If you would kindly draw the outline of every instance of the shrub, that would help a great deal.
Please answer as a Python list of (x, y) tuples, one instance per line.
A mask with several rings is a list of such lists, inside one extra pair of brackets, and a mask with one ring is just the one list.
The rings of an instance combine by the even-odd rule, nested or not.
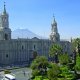
[(60, 64), (65, 65), (69, 63), (69, 57), (67, 53), (63, 53), (65, 54), (61, 54), (58, 56)]
[(12, 72), (9, 70), (4, 70), (4, 74), (10, 74)]
[(60, 66), (61, 72), (61, 74), (59, 74), (59, 79), (61, 77), (66, 79), (64, 80), (68, 79), (66, 80), (71, 80), (75, 78), (75, 75), (70, 72), (67, 66), (62, 66), (61, 68)]
[(76, 71), (80, 71), (80, 57), (78, 56), (77, 56), (76, 61), (76, 63), (75, 67)]
[(51, 63), (50, 67), (51, 66), (53, 67), (51, 68), (47, 71), (48, 78), (51, 80), (57, 80), (58, 74), (60, 73), (60, 69), (58, 65), (54, 63)]
[(34, 77), (39, 75), (39, 70), (36, 69), (32, 71), (32, 76)]

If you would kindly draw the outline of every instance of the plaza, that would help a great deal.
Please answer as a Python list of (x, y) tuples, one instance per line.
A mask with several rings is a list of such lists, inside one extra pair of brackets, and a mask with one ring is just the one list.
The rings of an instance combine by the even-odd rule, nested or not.
[[(19, 69), (11, 70), (11, 75), (15, 76), (16, 78), (16, 80), (26, 80), (30, 79), (31, 75), (31, 69), (29, 68), (21, 68)], [(4, 72), (2, 72), (4, 71), (0, 72), (0, 80), (4, 77)], [(24, 73), (25, 70), (25, 75)]]

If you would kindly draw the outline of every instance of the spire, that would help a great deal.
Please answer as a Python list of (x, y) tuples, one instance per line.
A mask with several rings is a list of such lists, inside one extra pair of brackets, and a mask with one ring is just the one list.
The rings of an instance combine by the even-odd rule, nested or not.
[(5, 15), (6, 11), (6, 7), (5, 6), (6, 6), (4, 1), (4, 10), (3, 12)]
[(53, 13), (54, 23), (55, 21), (55, 17)]
[(52, 25), (57, 25), (57, 22), (56, 22), (54, 14), (53, 13), (53, 18)]
[(53, 18), (51, 26), (52, 27), (51, 30), (50, 39), (55, 42), (59, 42), (60, 40), (60, 36), (58, 32), (57, 25), (57, 23), (55, 19), (55, 16), (53, 14)]

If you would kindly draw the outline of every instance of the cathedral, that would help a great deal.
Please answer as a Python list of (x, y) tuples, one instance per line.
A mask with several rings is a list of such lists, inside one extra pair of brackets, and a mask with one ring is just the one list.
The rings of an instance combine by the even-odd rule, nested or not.
[(40, 39), (36, 37), (31, 38), (33, 39), (28, 39), (24, 38), (26, 39), (21, 38), (19, 39), (20, 38), (16, 39), (11, 39), (11, 29), (9, 27), (9, 15), (6, 10), (5, 5), (4, 3), (4, 9), (2, 13), (0, 13), (0, 64), (3, 65), (13, 65), (11, 64), (16, 65), (25, 63), (23, 64), (25, 64), (30, 62), (33, 58), (33, 53), (36, 52), (38, 56), (46, 56), (48, 59), (49, 54), (49, 50), (52, 43), (59, 43), (62, 47), (64, 52), (68, 52), (69, 54), (71, 53), (70, 42), (68, 41), (61, 41), (60, 38), (60, 33), (59, 35), (57, 27), (57, 23), (55, 19), (55, 17), (53, 20), (51, 24), (51, 30), (50, 39)]

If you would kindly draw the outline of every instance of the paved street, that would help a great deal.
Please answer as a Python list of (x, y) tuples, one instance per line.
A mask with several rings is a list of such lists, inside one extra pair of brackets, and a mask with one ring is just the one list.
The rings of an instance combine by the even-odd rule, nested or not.
[(0, 72), (0, 80), (4, 77), (4, 72)]
[[(10, 74), (15, 75), (16, 79), (19, 80), (28, 80), (31, 76), (31, 70), (28, 68), (24, 68), (15, 70), (10, 71), (13, 72)], [(2, 71), (0, 74), (0, 80), (1, 80), (4, 75), (4, 73)]]

